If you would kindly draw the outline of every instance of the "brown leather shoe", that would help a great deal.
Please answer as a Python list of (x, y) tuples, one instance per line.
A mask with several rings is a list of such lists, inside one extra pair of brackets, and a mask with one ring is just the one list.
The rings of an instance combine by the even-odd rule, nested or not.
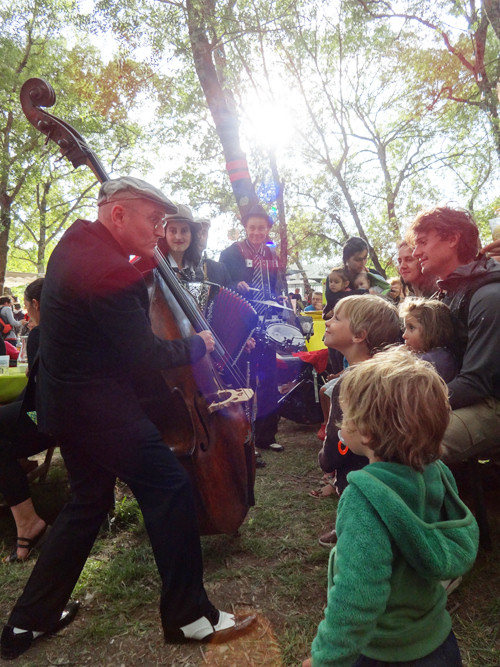
[(180, 628), (164, 628), (165, 641), (168, 643), (182, 643), (190, 641), (198, 641), (214, 643), (225, 643), (244, 634), (256, 619), (256, 614), (252, 614), (244, 616), (234, 616), (225, 612), (219, 611), (220, 616), (218, 624), (214, 625), (204, 616), (191, 623)]
[(226, 629), (217, 630), (210, 636), (206, 639), (211, 643), (224, 643), (240, 636), (246, 633), (257, 618), (256, 614), (250, 614), (246, 616), (235, 616), (235, 623), (233, 627)]

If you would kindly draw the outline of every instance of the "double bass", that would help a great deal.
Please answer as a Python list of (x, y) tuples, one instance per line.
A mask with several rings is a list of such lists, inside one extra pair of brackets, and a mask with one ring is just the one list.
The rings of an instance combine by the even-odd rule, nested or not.
[[(235, 533), (243, 521), (250, 506), (254, 505), (255, 456), (249, 420), (244, 401), (248, 398), (237, 370), (229, 364), (223, 348), (216, 343), (216, 353), (214, 361), (207, 355), (197, 363), (159, 373), (157, 378), (143, 378), (151, 392), (143, 407), (159, 429), (165, 444), (170, 447), (190, 475), (194, 487), (201, 534)], [(137, 265), (144, 275), (150, 298), (150, 318), (153, 332), (161, 338), (170, 339), (185, 337), (209, 327), (195, 301), (176, 278), (158, 248), (155, 253), (156, 267), (142, 266), (140, 260)], [(20, 93), (22, 110), (30, 123), (58, 146), (62, 155), (75, 167), (87, 165), (101, 183), (109, 179), (105, 169), (84, 139), (72, 126), (41, 108), (53, 106), (57, 100), (53, 89), (44, 79), (32, 78), (23, 83)], [(165, 385), (169, 388), (167, 405)], [(221, 374), (221, 369), (228, 371), (228, 375)]]

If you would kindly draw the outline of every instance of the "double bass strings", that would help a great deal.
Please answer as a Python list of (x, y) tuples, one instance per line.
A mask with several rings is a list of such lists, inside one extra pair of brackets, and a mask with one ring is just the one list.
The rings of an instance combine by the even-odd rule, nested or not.
[(214, 351), (218, 357), (218, 361), (231, 375), (233, 380), (241, 387), (246, 386), (244, 377), (237, 367), (231, 363), (232, 359), (230, 354), (222, 343), (219, 338), (198, 308), (197, 303), (195, 307), (193, 297), (180, 282), (175, 275), (167, 259), (160, 249), (156, 246), (155, 251), (155, 258), (158, 263), (158, 267), (162, 276), (171, 290), (174, 294), (182, 308), (195, 330), (195, 331), (208, 330), (212, 333), (216, 346)]

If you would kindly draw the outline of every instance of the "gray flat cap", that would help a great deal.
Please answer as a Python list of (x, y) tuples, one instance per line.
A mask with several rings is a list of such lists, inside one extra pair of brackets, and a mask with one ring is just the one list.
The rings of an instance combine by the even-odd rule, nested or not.
[(201, 223), (198, 219), (194, 219), (190, 208), (186, 205), (178, 204), (177, 207), (177, 212), (170, 214), (166, 216), (167, 226), (169, 221), (182, 222), (187, 222), (191, 226), (198, 229), (201, 229)]
[(177, 207), (156, 187), (140, 179), (133, 177), (120, 177), (102, 183), (97, 200), (97, 205), (100, 206), (118, 198), (127, 199), (144, 198), (162, 206), (166, 212), (172, 214), (177, 212)]

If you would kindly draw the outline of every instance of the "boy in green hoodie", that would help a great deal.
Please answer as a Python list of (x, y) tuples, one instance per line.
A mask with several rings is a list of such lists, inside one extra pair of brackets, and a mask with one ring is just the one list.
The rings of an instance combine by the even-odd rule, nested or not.
[(473, 566), (478, 546), (478, 529), (474, 517), (458, 496), (455, 482), (449, 470), (439, 459), (441, 441), (449, 420), (449, 407), (446, 385), (429, 363), (418, 359), (414, 354), (401, 347), (380, 353), (345, 373), (339, 398), (344, 413), (340, 437), (352, 451), (370, 459), (367, 466), (348, 475), (349, 484), (339, 502), (336, 527), (339, 541), (331, 553), (328, 576), (328, 604), (312, 645), (312, 658), (305, 661), (302, 667), (378, 667), (389, 664), (417, 667), (459, 667), (462, 663), (446, 605), (446, 593), (439, 580), (461, 576)]

